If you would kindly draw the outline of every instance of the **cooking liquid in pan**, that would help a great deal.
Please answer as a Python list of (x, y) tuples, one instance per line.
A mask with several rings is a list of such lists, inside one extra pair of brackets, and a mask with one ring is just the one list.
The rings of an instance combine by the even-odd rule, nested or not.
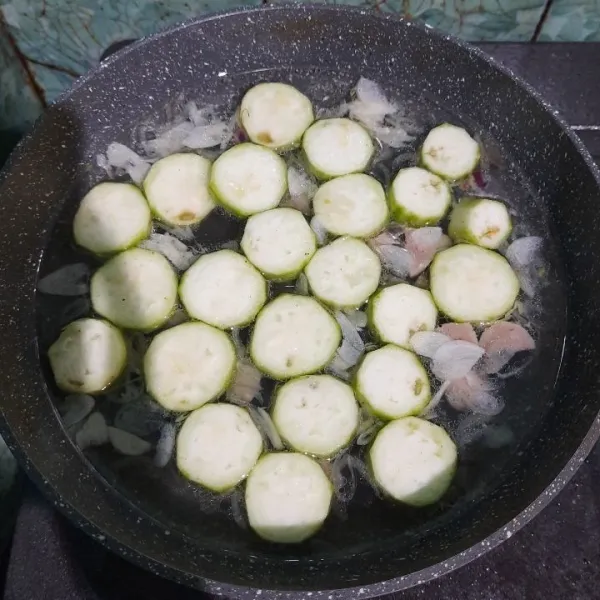
[[(378, 497), (358, 469), (346, 466), (337, 472), (338, 497), (322, 531), (301, 546), (276, 549), (279, 556), (334, 554), (338, 551), (365, 550), (385, 537), (408, 549), (414, 542), (492, 489), (502, 480), (504, 468), (522, 453), (552, 401), (554, 384), (560, 367), (566, 328), (566, 301), (557, 254), (545, 209), (514, 163), (478, 125), (425, 97), (403, 97), (400, 91), (387, 86), (385, 93), (404, 107), (406, 126), (415, 137), (402, 149), (382, 151), (369, 172), (386, 187), (398, 168), (416, 165), (416, 150), (428, 130), (444, 121), (463, 126), (479, 139), (483, 152), (481, 176), (475, 178), (482, 190), (465, 188), (456, 194), (477, 194), (501, 198), (512, 209), (514, 229), (511, 239), (530, 235), (543, 236), (544, 281), (533, 299), (522, 298), (522, 307), (538, 345), (531, 363), (516, 376), (499, 381), (498, 390), (506, 408), (492, 418), (457, 412), (442, 400), (434, 420), (447, 430), (460, 447), (458, 469), (451, 488), (439, 504), (420, 510), (406, 508)], [(236, 551), (252, 551), (252, 546), (265, 545), (244, 526), (243, 495), (239, 490), (221, 497), (186, 481), (177, 472), (173, 459), (163, 469), (154, 465), (152, 453), (137, 457), (120, 455), (107, 445), (85, 450), (86, 456), (105, 479), (142, 511), (164, 524), (165, 531), (178, 530), (202, 543)], [(334, 109), (347, 98), (358, 77), (311, 71), (300, 72), (246, 73), (228, 79), (219, 95), (223, 115), (231, 115), (243, 91), (262, 80), (288, 81), (312, 98), (316, 111)], [(62, 396), (55, 387), (45, 356), (48, 346), (57, 338), (62, 327), (79, 316), (90, 315), (86, 299), (38, 294), (37, 315), (40, 355), (51, 395), (59, 403)], [(72, 220), (80, 197), (73, 197), (67, 202), (44, 254), (40, 272), (43, 276), (67, 264), (85, 262), (94, 270), (100, 263), (74, 246), (72, 239)], [(193, 243), (212, 249), (241, 238), (243, 222), (217, 208), (195, 231)], [(169, 106), (163, 114), (147, 117), (151, 128), (172, 121), (186, 101), (194, 100), (199, 107), (216, 102), (191, 93)], [(117, 412), (123, 409), (122, 386), (97, 399), (96, 407), (111, 425)], [(157, 411), (147, 418), (148, 442), (157, 443), (163, 425), (177, 418)], [(262, 378), (262, 406), (268, 410), (274, 381)], [(139, 136), (140, 127), (115, 140), (136, 149), (132, 140)], [(292, 284), (270, 284), (270, 297), (295, 288)], [(93, 164), (92, 182), (108, 179), (103, 171)], [(354, 445), (349, 453), (362, 461), (366, 447)], [(249, 329), (240, 331), (241, 340), (247, 341)], [(368, 329), (362, 329), (362, 336), (369, 343)], [(140, 334), (135, 334), (135, 344), (143, 343)]]

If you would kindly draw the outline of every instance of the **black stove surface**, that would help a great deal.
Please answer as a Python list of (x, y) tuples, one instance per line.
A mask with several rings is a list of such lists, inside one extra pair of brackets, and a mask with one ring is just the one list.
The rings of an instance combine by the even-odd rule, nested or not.
[[(559, 497), (527, 526), (500, 546), (478, 560), (442, 578), (411, 590), (387, 596), (386, 600), (411, 600), (419, 598), (453, 600), (522, 600), (552, 599), (587, 600), (600, 597), (600, 444)], [(29, 486), (17, 521), (6, 577), (4, 600), (211, 600), (210, 596), (183, 588), (131, 565), (108, 551), (73, 527)], [(482, 48), (529, 81), (559, 110), (580, 135), (600, 165), (600, 80), (597, 69), (600, 59), (600, 43), (584, 44), (481, 44)]]

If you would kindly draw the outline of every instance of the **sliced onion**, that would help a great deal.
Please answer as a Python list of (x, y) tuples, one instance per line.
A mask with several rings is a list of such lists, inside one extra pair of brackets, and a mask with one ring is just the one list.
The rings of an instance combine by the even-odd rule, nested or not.
[(300, 167), (290, 166), (287, 173), (290, 198), (289, 202), (290, 206), (308, 215), (311, 211), (311, 201), (318, 188), (316, 180)]
[(365, 415), (363, 418), (357, 432), (356, 444), (359, 446), (363, 446), (369, 444), (375, 436), (380, 426), (380, 422), (376, 418), (371, 415)]
[(68, 395), (59, 407), (59, 411), (61, 415), (64, 426), (68, 428), (81, 422), (92, 412), (95, 406), (95, 399), (91, 396), (82, 394)]
[(90, 314), (91, 308), (91, 304), (88, 298), (80, 297), (69, 303), (62, 311), (59, 319), (61, 324), (66, 324)]
[(453, 340), (442, 345), (435, 353), (432, 360), (431, 369), (433, 374), (442, 381), (458, 379), (463, 377), (471, 370), (484, 354), (484, 350), (475, 344), (459, 340), (455, 341)]
[(194, 232), (191, 226), (170, 227), (163, 225), (161, 226), (171, 235), (182, 241), (193, 241), (195, 237)]
[(145, 155), (153, 159), (159, 159), (179, 151), (184, 147), (184, 141), (196, 127), (188, 120), (163, 128), (154, 139), (145, 140), (141, 145)]
[(369, 240), (368, 239), (368, 244), (377, 252), (377, 247), (385, 245), (393, 245), (397, 244), (400, 236), (400, 234), (395, 233), (387, 229), (386, 229), (375, 237)]
[(339, 353), (336, 353), (334, 357), (325, 370), (332, 375), (341, 379), (348, 382), (351, 378), (351, 374), (349, 370), (352, 365), (349, 364), (340, 357)]
[(411, 271), (412, 265), (412, 256), (406, 249), (396, 245), (378, 245), (375, 249), (379, 255), (384, 269), (388, 271), (395, 276), (403, 279), (408, 277)]
[(155, 466), (162, 468), (166, 466), (170, 461), (174, 451), (176, 439), (176, 425), (173, 423), (166, 423), (162, 426), (160, 437), (157, 443), (155, 456), (154, 457), (154, 462)]
[(231, 122), (220, 121), (212, 123), (200, 125), (190, 130), (186, 137), (182, 140), (182, 145), (188, 148), (195, 149), (203, 149), (212, 148), (216, 146), (223, 147), (230, 141), (233, 134), (233, 127)]
[(280, 436), (269, 414), (264, 408), (260, 407), (249, 406), (248, 409), (255, 423), (265, 438), (272, 446), (276, 450), (282, 450), (284, 446)]
[(236, 349), (236, 352), (239, 360), (243, 361), (243, 360), (247, 359), (247, 351), (245, 346), (242, 341), (239, 328), (231, 328), (231, 334), (232, 340)]
[(485, 349), (486, 355), (483, 366), (483, 371), (488, 374), (493, 374), (497, 373), (510, 362), (516, 353), (524, 351), (531, 351), (535, 349), (535, 342), (529, 333), (519, 324), (510, 322), (500, 321), (486, 328), (482, 334), (479, 342), (481, 347)]
[(410, 339), (410, 344), (415, 353), (421, 356), (432, 359), (441, 346), (446, 343), (451, 341), (451, 338), (440, 332), (426, 331), (422, 331), (414, 334)]
[(75, 440), (78, 446), (83, 450), (89, 447), (104, 445), (108, 440), (108, 429), (106, 421), (103, 415), (98, 412), (94, 412), (89, 417), (75, 435)]
[(321, 107), (317, 108), (316, 113), (317, 119), (321, 119), (338, 118), (343, 117), (348, 114), (349, 107), (348, 103), (344, 102), (338, 105), (330, 107)]
[(335, 317), (339, 324), (342, 331), (343, 340), (338, 352), (340, 359), (350, 367), (354, 366), (360, 359), (365, 350), (365, 344), (356, 328), (344, 313), (336, 310)]
[(423, 411), (421, 415), (423, 418), (430, 419), (435, 416), (435, 409), (439, 404), (445, 395), (448, 388), (452, 382), (449, 380), (445, 380), (440, 386), (428, 404)]
[(327, 239), (328, 232), (327, 231), (321, 222), (317, 217), (313, 217), (310, 222), (311, 229), (312, 229), (319, 245), (323, 245), (326, 243)]
[(142, 248), (160, 253), (164, 256), (172, 263), (174, 267), (182, 271), (187, 269), (197, 258), (196, 254), (185, 244), (174, 236), (166, 233), (154, 233), (147, 239), (138, 245)]
[(415, 277), (427, 268), (433, 259), (436, 253), (443, 249), (448, 248), (451, 244), (450, 238), (443, 234), (441, 227), (422, 227), (422, 228), (407, 230), (405, 237), (406, 250), (410, 253), (412, 260), (410, 268), (410, 276)]
[(131, 456), (139, 456), (147, 452), (151, 449), (151, 444), (148, 442), (132, 434), (114, 427), (108, 427), (108, 437), (110, 442), (114, 449), (124, 455)]
[(367, 314), (363, 311), (356, 309), (352, 310), (347, 310), (343, 311), (345, 315), (354, 327), (358, 329), (362, 329), (366, 327), (368, 321)]
[(243, 406), (250, 404), (254, 398), (258, 395), (261, 390), (261, 383), (262, 375), (254, 365), (246, 361), (238, 361), (235, 378), (233, 383), (227, 391), (226, 396), (227, 400), (233, 403)]
[(438, 331), (443, 334), (454, 340), (461, 340), (475, 344), (478, 344), (477, 335), (473, 327), (470, 323), (446, 323), (439, 327)]
[(164, 412), (156, 403), (146, 396), (142, 397), (127, 403), (120, 407), (115, 416), (113, 425), (117, 428), (137, 436), (146, 436), (159, 430), (164, 422)]
[(488, 380), (472, 372), (463, 378), (452, 381), (446, 392), (448, 402), (455, 410), (464, 411), (470, 411), (478, 414), (492, 416), (498, 414), (503, 410), (504, 406), (502, 399), (493, 394), (493, 389)]
[(150, 163), (144, 159), (131, 149), (124, 145), (113, 141), (108, 147), (106, 154), (106, 162), (109, 166), (124, 170), (136, 184), (140, 184), (145, 177), (150, 167)]
[(344, 504), (350, 502), (356, 493), (357, 485), (357, 479), (351, 458), (348, 454), (342, 452), (331, 464), (331, 479), (333, 484), (335, 497), (340, 502)]
[(542, 237), (531, 236), (518, 239), (513, 242), (506, 250), (506, 257), (518, 276), (522, 290), (528, 296), (532, 298), (535, 294), (539, 277), (538, 270), (541, 266), (541, 261), (540, 252), (542, 244)]
[(89, 290), (89, 285), (90, 269), (85, 263), (74, 263), (60, 268), (39, 280), (36, 288), (43, 293), (52, 295), (69, 296), (77, 296), (87, 294)]
[(301, 295), (309, 295), (309, 286), (307, 277), (304, 273), (300, 273), (296, 281), (295, 286), (295, 293)]
[(483, 436), (489, 425), (488, 424), (489, 417), (485, 417), (481, 415), (467, 415), (460, 421), (456, 430), (455, 439), (456, 444), (460, 447), (468, 446)]

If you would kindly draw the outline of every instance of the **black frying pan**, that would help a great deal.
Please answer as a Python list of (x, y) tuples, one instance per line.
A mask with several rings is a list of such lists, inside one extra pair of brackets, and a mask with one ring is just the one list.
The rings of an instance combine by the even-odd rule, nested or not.
[[(205, 18), (132, 45), (83, 78), (45, 114), (15, 152), (3, 175), (0, 191), (0, 263), (4, 279), (0, 310), (3, 432), (27, 471), (52, 501), (80, 527), (118, 553), (158, 573), (198, 588), (231, 596), (261, 597), (342, 597), (370, 597), (432, 579), (479, 556), (527, 522), (560, 490), (584, 459), (599, 435), (600, 331), (600, 240), (598, 236), (599, 174), (587, 152), (561, 119), (528, 87), (475, 50), (415, 23), (359, 10), (317, 6), (265, 8)], [(165, 119), (165, 108), (187, 99), (233, 107), (245, 88), (261, 80), (289, 80), (320, 102), (335, 104), (345, 97), (360, 74), (375, 80), (406, 103), (424, 129), (448, 118), (473, 130), (502, 158), (496, 161), (495, 182), (537, 233), (546, 236), (550, 283), (544, 294), (538, 353), (527, 374), (506, 390), (507, 409), (497, 418), (515, 434), (512, 442), (499, 450), (474, 446), (464, 452), (455, 484), (444, 502), (429, 510), (408, 513), (383, 502), (351, 508), (346, 521), (331, 519), (321, 534), (304, 546), (283, 548), (266, 545), (219, 514), (205, 513), (174, 469), (158, 471), (139, 458), (124, 460), (99, 451), (83, 455), (68, 438), (54, 409), (54, 391), (42, 356), (48, 338), (57, 334), (56, 309), (34, 294), (39, 269), (44, 274), (76, 256), (70, 237), (70, 224), (76, 203), (93, 184), (104, 178), (94, 159), (113, 140), (130, 143), (132, 128), (143, 119)], [(210, 220), (201, 234), (218, 239), (225, 225)]]

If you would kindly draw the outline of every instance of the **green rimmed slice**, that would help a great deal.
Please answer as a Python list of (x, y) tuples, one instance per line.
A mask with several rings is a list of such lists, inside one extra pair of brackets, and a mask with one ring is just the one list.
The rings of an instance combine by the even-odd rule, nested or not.
[(235, 373), (236, 359), (235, 347), (228, 335), (219, 329), (203, 323), (193, 322), (179, 325), (161, 332), (152, 340), (144, 357), (143, 367), (147, 390), (154, 399), (166, 409), (177, 412), (185, 412), (194, 410), (219, 397), (226, 389), (233, 379)]
[(501, 318), (512, 308), (519, 292), (519, 280), (506, 259), (496, 252), (469, 244), (460, 244), (436, 254), (430, 269), (430, 287), (433, 298), (440, 311), (456, 322), (487, 322)]
[(92, 306), (96, 312), (118, 326), (127, 329), (150, 331), (163, 325), (175, 310), (177, 294), (177, 275), (167, 260), (161, 254), (148, 250), (133, 248), (115, 256), (98, 269), (91, 279), (90, 291)]
[(276, 208), (250, 217), (245, 225), (244, 232), (241, 242), (241, 247), (248, 260), (269, 279), (283, 281), (295, 279), (315, 253), (316, 249), (316, 239), (312, 230), (301, 212), (291, 208)]
[(310, 167), (314, 174), (321, 179), (329, 179), (340, 176), (364, 171), (370, 163), (374, 153), (374, 145), (370, 135), (361, 125), (347, 118), (332, 118), (317, 121), (306, 130), (301, 144)]
[(449, 185), (441, 178), (433, 173), (419, 167), (409, 167), (399, 171), (392, 183), (389, 194), (390, 211), (394, 220), (400, 223), (413, 227), (420, 227), (437, 224), (445, 215), (450, 208), (452, 197)]
[(381, 263), (377, 256), (363, 240), (347, 237), (342, 237), (318, 250), (306, 267), (305, 272), (311, 290), (315, 296), (328, 305), (338, 308), (356, 308), (362, 305), (377, 289), (381, 275)]
[(497, 249), (502, 243), (506, 241), (512, 230), (512, 221), (506, 205), (500, 201), (487, 198), (463, 198), (451, 213), (448, 233), (454, 242), (466, 242), (490, 249)]
[(205, 219), (215, 206), (215, 202), (209, 189), (209, 179), (211, 168), (211, 162), (207, 159), (193, 153), (178, 153), (166, 157), (158, 161), (152, 166), (143, 182), (143, 188), (152, 211), (158, 220), (170, 226), (175, 227), (195, 225)]
[(390, 344), (367, 354), (360, 365), (356, 374), (354, 384), (357, 397), (374, 415), (386, 420), (395, 419), (420, 413), (429, 402), (431, 396), (429, 379), (424, 367), (416, 355), (408, 350)]
[(346, 235), (361, 238), (367, 238), (376, 234), (384, 228), (389, 216), (386, 198), (384, 190), (380, 183), (372, 177), (364, 174), (350, 174), (329, 181), (320, 186), (313, 198), (313, 207), (315, 215), (326, 230), (333, 235), (340, 236)]
[(284, 83), (269, 83), (257, 84), (245, 93), (239, 109), (239, 121), (251, 141), (279, 152), (286, 151), (298, 146), (305, 131), (315, 119), (312, 104), (308, 97), (292, 86)]
[(127, 358), (126, 344), (122, 334), (118, 329), (106, 321), (88, 318), (72, 322), (64, 328), (59, 337), (50, 347), (48, 351), (49, 362), (57, 385), (61, 390), (72, 393), (91, 394), (100, 393), (111, 385), (125, 369)]
[(313, 298), (289, 294), (284, 294), (267, 304), (259, 314), (256, 320), (250, 345), (250, 355), (256, 366), (264, 373), (277, 380), (283, 380), (320, 371), (331, 361), (341, 341), (341, 333), (339, 325), (331, 314)]
[(179, 291), (180, 298), (189, 316), (222, 329), (244, 326), (252, 322), (267, 300), (267, 288), (265, 279), (245, 257), (231, 250), (221, 250), (200, 257), (182, 276)]
[(402, 283), (384, 288), (371, 298), (369, 305), (368, 317), (370, 330), (382, 341), (386, 343), (392, 343), (410, 349), (410, 339), (417, 331), (433, 331), (436, 326), (438, 313), (437, 308), (429, 291), (407, 284)]
[(299, 543), (307, 539), (318, 531), (329, 514), (333, 494), (332, 485), (319, 464), (313, 459), (298, 453), (279, 452), (265, 455), (258, 462), (248, 477), (245, 492), (245, 499), (248, 518), (251, 527), (261, 538), (278, 543)]
[(271, 149), (253, 143), (242, 143), (224, 152), (213, 164), (210, 180), (210, 187), (217, 200), (227, 209), (237, 216), (244, 217), (274, 208), (279, 204), (287, 189), (287, 167), (285, 161)]
[(186, 478), (215, 492), (224, 492), (234, 487), (244, 479), (255, 465), (264, 449), (262, 436), (246, 409), (238, 406), (227, 404), (209, 404), (194, 411), (187, 417), (177, 437), (176, 448), (176, 460), (178, 469)]
[(124, 183), (106, 182), (98, 185), (88, 192), (81, 202), (74, 219), (73, 228), (75, 242), (80, 246), (98, 255), (105, 255), (120, 252), (136, 245), (150, 234), (151, 226), (151, 213), (147, 202), (141, 191), (135, 185)]
[(288, 445), (295, 450), (320, 457), (329, 457), (350, 444), (356, 432), (359, 422), (359, 409), (351, 387), (329, 375), (312, 375), (291, 380), (277, 390), (272, 415), (273, 421), (279, 433)]
[(456, 181), (464, 178), (474, 171), (480, 161), (480, 149), (478, 144), (465, 129), (446, 123), (436, 127), (429, 132), (422, 146), (420, 156), (423, 166), (432, 172), (449, 181)]
[(381, 489), (392, 498), (411, 506), (420, 507), (435, 503), (445, 494), (455, 474), (458, 456), (456, 445), (441, 427), (428, 421), (413, 416), (393, 421), (379, 431), (369, 451), (369, 460), (374, 479)]

